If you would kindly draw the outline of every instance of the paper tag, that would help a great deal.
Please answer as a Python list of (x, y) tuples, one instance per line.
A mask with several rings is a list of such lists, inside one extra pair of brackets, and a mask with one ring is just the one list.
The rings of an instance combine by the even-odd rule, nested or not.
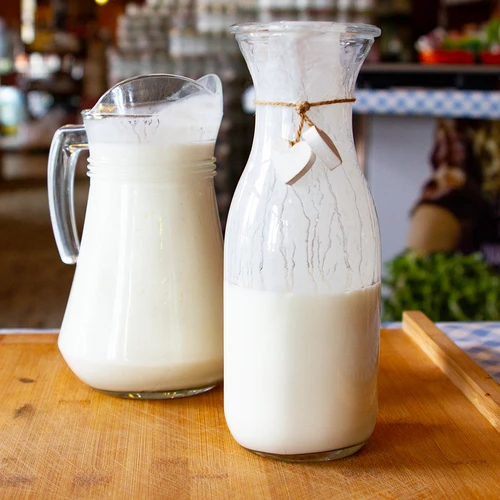
[(281, 181), (289, 185), (293, 184), (303, 176), (312, 166), (316, 158), (310, 146), (307, 142), (298, 142), (292, 147), (288, 140), (282, 139), (274, 144), (271, 156), (271, 160), (277, 176)]
[(327, 167), (331, 171), (342, 164), (342, 160), (338, 151), (335, 145), (329, 136), (323, 131), (315, 126), (312, 126), (306, 131), (302, 133), (302, 136), (313, 152)]

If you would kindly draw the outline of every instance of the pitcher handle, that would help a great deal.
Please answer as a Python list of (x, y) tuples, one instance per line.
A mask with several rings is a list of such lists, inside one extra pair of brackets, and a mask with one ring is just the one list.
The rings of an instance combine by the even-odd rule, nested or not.
[(80, 245), (75, 216), (74, 199), (74, 179), (77, 162), (80, 152), (88, 149), (87, 136), (83, 125), (66, 125), (57, 130), (52, 140), (48, 161), (48, 196), (50, 216), (56, 243), (62, 261), (67, 264), (76, 264)]

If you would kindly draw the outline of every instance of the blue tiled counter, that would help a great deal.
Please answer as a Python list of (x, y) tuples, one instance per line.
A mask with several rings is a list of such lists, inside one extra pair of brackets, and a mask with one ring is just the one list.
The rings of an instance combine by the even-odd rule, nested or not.
[[(433, 89), (418, 90), (414, 89), (357, 89), (355, 93), (356, 101), (353, 108), (357, 114), (368, 114), (410, 116), (444, 117), (465, 118), (500, 119), (500, 91), (441, 90)], [(246, 91), (243, 100), (243, 106), (246, 112), (255, 113), (255, 94), (253, 86)]]
[[(435, 324), (480, 366), (500, 384), (500, 322), (439, 322)], [(401, 323), (385, 323), (382, 327), (389, 328), (401, 328)]]
[(439, 90), (427, 89), (423, 90), (403, 89), (357, 89), (356, 94), (357, 100), (354, 105), (354, 111), (358, 113), (395, 115), (466, 118), (500, 119), (500, 91)]

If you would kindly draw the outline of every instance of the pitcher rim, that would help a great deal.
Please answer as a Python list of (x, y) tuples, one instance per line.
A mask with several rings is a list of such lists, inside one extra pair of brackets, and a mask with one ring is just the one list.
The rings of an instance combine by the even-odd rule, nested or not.
[(360, 23), (344, 23), (329, 21), (276, 21), (268, 23), (252, 22), (235, 24), (229, 27), (230, 34), (239, 35), (247, 34), (250, 35), (261, 35), (280, 34), (305, 32), (328, 33), (339, 33), (349, 35), (355, 38), (373, 38), (378, 37), (381, 33), (381, 29), (373, 25)]
[(83, 109), (80, 113), (83, 119), (94, 119), (113, 118), (111, 117), (118, 118), (151, 118), (155, 114), (139, 114), (127, 113), (121, 114), (109, 112), (100, 112), (92, 111), (92, 108), (88, 109)]

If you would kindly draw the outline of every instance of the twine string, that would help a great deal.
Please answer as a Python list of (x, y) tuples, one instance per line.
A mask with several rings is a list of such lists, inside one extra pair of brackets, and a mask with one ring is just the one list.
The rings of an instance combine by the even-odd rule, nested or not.
[(299, 122), (294, 139), (290, 143), (292, 146), (299, 142), (301, 137), (304, 126), (306, 123), (310, 127), (316, 126), (307, 115), (307, 112), (313, 107), (335, 104), (346, 103), (351, 103), (357, 100), (354, 98), (347, 98), (343, 99), (336, 99), (312, 102), (306, 101), (289, 102), (256, 100), (253, 102), (257, 105), (279, 106), (286, 107), (294, 107), (299, 117)]

